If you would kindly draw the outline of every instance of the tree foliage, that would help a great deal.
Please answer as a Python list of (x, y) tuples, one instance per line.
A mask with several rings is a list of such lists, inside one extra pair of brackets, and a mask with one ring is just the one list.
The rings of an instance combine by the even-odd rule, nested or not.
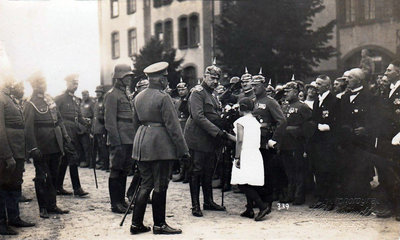
[(136, 77), (135, 82), (145, 77), (143, 70), (148, 66), (152, 64), (157, 62), (164, 61), (169, 63), (168, 72), (168, 79), (170, 83), (171, 88), (174, 88), (179, 81), (179, 73), (178, 69), (180, 65), (183, 61), (183, 59), (175, 60), (176, 53), (176, 49), (166, 47), (163, 43), (155, 38), (151, 38), (139, 52), (139, 54), (135, 54), (134, 73)]
[(236, 1), (232, 3), (222, 11), (220, 21), (216, 28), (216, 43), (219, 53), (218, 59), (222, 64), (225, 70), (231, 74), (240, 76), (243, 72), (246, 65), (251, 73), (257, 73), (259, 68), (263, 66), (263, 71), (267, 78), (271, 77), (275, 81), (286, 82), (293, 73), (298, 77), (302, 78), (310, 75), (321, 60), (326, 60), (333, 56), (336, 52), (335, 48), (326, 44), (332, 39), (332, 32), (336, 21), (331, 21), (327, 25), (317, 28), (312, 27), (314, 16), (325, 8), (321, 0), (253, 0), (249, 1)]

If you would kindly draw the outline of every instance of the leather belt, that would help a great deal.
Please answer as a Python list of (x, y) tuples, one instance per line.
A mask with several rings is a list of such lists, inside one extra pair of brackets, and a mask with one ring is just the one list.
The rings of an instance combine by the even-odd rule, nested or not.
[(36, 127), (41, 128), (53, 128), (57, 126), (59, 125), (52, 122), (51, 123), (49, 122), (36, 122), (35, 125)]
[(78, 121), (78, 118), (76, 117), (66, 116), (61, 117), (64, 119), (62, 120), (66, 120), (76, 122)]
[(117, 117), (117, 121), (120, 122), (124, 122), (131, 123), (134, 121), (130, 118), (123, 118)]
[(24, 129), (24, 124), (22, 123), (7, 123), (6, 121), (5, 126), (6, 128), (17, 129)]
[(142, 125), (150, 127), (164, 127), (164, 124), (163, 123), (151, 122), (143, 122)]

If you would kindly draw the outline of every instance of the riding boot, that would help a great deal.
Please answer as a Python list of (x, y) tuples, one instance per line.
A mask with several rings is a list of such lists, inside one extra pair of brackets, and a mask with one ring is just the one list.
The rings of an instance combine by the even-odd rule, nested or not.
[(128, 205), (125, 199), (125, 195), (126, 187), (127, 177), (125, 176), (121, 176), (118, 178), (120, 183), (121, 188), (121, 192), (118, 194), (120, 194), (119, 196), (120, 200), (119, 200), (121, 204), (123, 204), (127, 209)]
[(162, 226), (165, 222), (166, 201), (166, 196), (167, 192), (165, 191), (158, 192), (154, 191), (153, 190), (152, 199), (152, 205), (153, 217), (153, 221), (155, 226)]
[(226, 210), (224, 206), (221, 206), (217, 204), (213, 201), (212, 182), (212, 178), (206, 174), (203, 176), (202, 187), (204, 199), (203, 209), (206, 210), (220, 211), (224, 211)]
[(80, 189), (81, 187), (79, 176), (78, 169), (77, 165), (70, 165), (69, 167), (70, 171), (70, 175), (72, 184), (74, 191), (76, 191)]
[(192, 175), (190, 178), (190, 182), (189, 183), (191, 196), (192, 206), (192, 215), (199, 217), (202, 217), (203, 215), (200, 208), (199, 196), (200, 188), (200, 176), (196, 175)]
[(151, 191), (141, 188), (137, 194), (135, 201), (132, 219), (132, 225), (138, 226), (142, 226), (143, 225), (143, 221), (148, 199)]

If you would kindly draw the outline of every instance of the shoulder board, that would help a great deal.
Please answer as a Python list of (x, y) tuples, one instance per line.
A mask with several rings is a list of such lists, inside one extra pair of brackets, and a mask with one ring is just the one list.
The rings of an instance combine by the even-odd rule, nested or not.
[(275, 99), (270, 96), (267, 96), (268, 99), (275, 100)]
[(204, 88), (200, 85), (195, 85), (197, 86), (193, 87), (191, 91), (194, 92), (201, 92)]

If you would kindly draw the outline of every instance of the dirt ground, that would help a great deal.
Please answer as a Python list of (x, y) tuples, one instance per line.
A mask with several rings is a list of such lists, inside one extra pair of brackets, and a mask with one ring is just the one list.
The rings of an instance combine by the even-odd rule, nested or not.
[[(188, 184), (176, 183), (171, 182), (168, 192), (167, 205), (167, 221), (171, 226), (183, 229), (183, 234), (179, 235), (165, 236), (153, 235), (152, 232), (134, 236), (130, 235), (129, 228), (132, 214), (129, 214), (123, 227), (118, 226), (123, 215), (111, 213), (108, 191), (108, 173), (101, 171), (97, 171), (99, 189), (95, 189), (93, 170), (79, 168), (83, 188), (91, 194), (86, 198), (79, 198), (71, 196), (58, 196), (58, 204), (61, 208), (71, 210), (69, 215), (51, 215), (50, 219), (40, 219), (39, 212), (33, 186), (34, 169), (32, 164), (27, 164), (24, 176), (23, 192), (27, 196), (35, 199), (29, 203), (21, 203), (21, 215), (23, 219), (36, 222), (37, 226), (33, 228), (19, 229), (20, 235), (12, 237), (0, 236), (0, 239), (56, 240), (60, 239), (99, 240), (108, 239), (112, 240), (121, 239), (342, 239), (400, 239), (400, 222), (396, 222), (394, 218), (384, 219), (379, 219), (373, 216), (365, 217), (353, 214), (341, 214), (333, 212), (325, 212), (321, 210), (311, 210), (306, 206), (289, 206), (289, 209), (278, 210), (278, 205), (274, 201), (272, 213), (263, 221), (259, 222), (238, 216), (244, 210), (245, 200), (244, 195), (231, 192), (225, 193), (225, 200), (226, 212), (216, 212), (204, 211), (204, 218), (197, 218), (192, 216), (190, 210), (191, 204)], [(148, 205), (144, 221), (145, 225), (152, 225), (151, 205)], [(215, 189), (214, 196), (216, 202), (221, 203), (220, 191)], [(72, 189), (68, 174), (64, 185), (67, 190)]]

